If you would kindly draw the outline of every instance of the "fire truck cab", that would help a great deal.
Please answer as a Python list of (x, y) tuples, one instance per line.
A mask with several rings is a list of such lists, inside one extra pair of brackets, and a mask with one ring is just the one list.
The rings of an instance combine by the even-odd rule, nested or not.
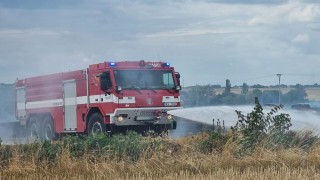
[(20, 79), (16, 81), (16, 117), (22, 126), (27, 130), (28, 136), (36, 136), (42, 139), (49, 140), (55, 138), (57, 134), (74, 133), (89, 133), (126, 131), (129, 130), (142, 131), (153, 130), (160, 133), (160, 132), (176, 128), (176, 122), (173, 117), (168, 111), (180, 108), (180, 76), (169, 63), (159, 62), (146, 62), (142, 60), (139, 61), (106, 62), (90, 65), (87, 69), (74, 71)]

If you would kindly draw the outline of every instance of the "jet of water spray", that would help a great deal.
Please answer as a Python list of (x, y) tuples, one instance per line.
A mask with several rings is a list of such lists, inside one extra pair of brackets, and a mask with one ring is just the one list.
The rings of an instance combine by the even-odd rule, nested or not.
[[(238, 119), (236, 112), (236, 110), (241, 111), (245, 115), (253, 111), (254, 106), (208, 106), (210, 107), (205, 107), (187, 108), (170, 111), (172, 115), (186, 119), (192, 121), (205, 124), (212, 125), (212, 119), (219, 119), (220, 121), (224, 121), (226, 128), (230, 127), (235, 125)], [(316, 111), (309, 110), (305, 111), (288, 109), (282, 109), (277, 113), (285, 113), (290, 115), (292, 124), (291, 130), (309, 130), (314, 132), (314, 134), (320, 134), (320, 112)], [(270, 111), (271, 107), (264, 107), (265, 114)], [(180, 126), (182, 125), (177, 125)]]

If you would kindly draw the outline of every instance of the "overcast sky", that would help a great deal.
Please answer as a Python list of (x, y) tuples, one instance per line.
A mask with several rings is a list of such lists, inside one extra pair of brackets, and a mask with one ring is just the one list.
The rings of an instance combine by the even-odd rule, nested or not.
[(157, 0), (9, 0), (0, 0), (0, 83), (13, 83), (15, 79), (45, 74), (86, 68), (90, 64), (106, 61), (135, 60), (160, 60), (171, 63), (182, 75), (185, 86), (200, 84), (219, 84), (224, 85), (226, 79), (230, 79), (232, 85), (240, 85), (245, 82), (251, 85), (256, 84), (275, 85), (279, 82), (276, 74), (282, 73), (281, 83), (288, 84), (320, 84), (320, 0)]

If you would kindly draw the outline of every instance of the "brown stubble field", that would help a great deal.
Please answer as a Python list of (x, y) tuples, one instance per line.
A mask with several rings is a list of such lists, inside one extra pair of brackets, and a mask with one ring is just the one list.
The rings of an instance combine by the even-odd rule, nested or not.
[(320, 88), (306, 88), (306, 91), (308, 95), (308, 98), (309, 100), (320, 101)]
[[(109, 146), (101, 146), (99, 145), (92, 149), (85, 148), (85, 153), (75, 156), (74, 142), (69, 144), (62, 141), (50, 142), (51, 146), (47, 150), (45, 145), (41, 143), (32, 143), (24, 145), (19, 144), (9, 145), (0, 144), (0, 179), (110, 179), (166, 179), (170, 180), (201, 179), (273, 179), (286, 180), (315, 179), (320, 179), (320, 142), (314, 143), (311, 148), (298, 147), (286, 148), (279, 148), (271, 150), (264, 147), (269, 142), (262, 142), (253, 150), (252, 154), (240, 157), (235, 154), (239, 148), (238, 144), (230, 141), (220, 147), (209, 152), (202, 152), (199, 148), (199, 143), (208, 137), (206, 133), (195, 136), (191, 136), (173, 139), (166, 137), (162, 139), (146, 137), (141, 140), (149, 143), (155, 141), (162, 141), (156, 148), (151, 148), (153, 145), (141, 151), (136, 159), (132, 160), (128, 160), (120, 153), (113, 150)], [(320, 88), (305, 88), (309, 99), (320, 100)], [(62, 149), (58, 151), (54, 151), (55, 145), (60, 143), (64, 144)], [(233, 88), (231, 92), (240, 93), (241, 89), (237, 89)], [(305, 137), (304, 132), (300, 136)], [(288, 91), (291, 89), (286, 89), (283, 91)], [(45, 155), (43, 150), (46, 149)]]
[[(162, 144), (156, 149), (152, 150), (148, 149), (141, 153), (138, 159), (133, 161), (123, 158), (116, 158), (107, 154), (96, 156), (102, 149), (91, 150), (80, 156), (74, 157), (71, 153), (71, 148), (67, 145), (59, 152), (54, 160), (40, 158), (43, 146), (31, 145), (31, 149), (18, 145), (10, 145), (10, 150), (11, 156), (8, 160), (4, 160), (5, 153), (8, 153), (6, 145), (2, 145), (1, 150), (1, 162), (0, 179), (138, 179), (166, 179), (170, 180), (199, 179), (241, 179), (245, 180), (250, 179), (277, 179), (281, 180), (320, 179), (320, 144), (317, 143), (307, 151), (302, 148), (295, 148), (270, 150), (263, 147), (264, 141), (256, 147), (251, 155), (242, 157), (238, 157), (233, 154), (238, 150), (238, 145), (232, 142), (228, 142), (220, 149), (209, 152), (202, 152), (197, 148), (199, 142), (207, 136), (206, 134), (195, 136), (175, 139), (165, 138), (161, 140)], [(147, 137), (144, 141), (151, 141)]]

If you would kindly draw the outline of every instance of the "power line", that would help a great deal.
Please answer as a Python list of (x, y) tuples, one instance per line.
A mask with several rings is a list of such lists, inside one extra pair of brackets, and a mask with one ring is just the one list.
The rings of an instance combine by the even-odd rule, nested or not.
[[(263, 79), (268, 78), (276, 78), (277, 76), (277, 74), (270, 74), (266, 75), (258, 76), (241, 80), (235, 80), (234, 82), (232, 78), (225, 78), (231, 80), (231, 83), (235, 85), (240, 85), (240, 84), (249, 82), (255, 80)], [(281, 75), (285, 77), (288, 76), (292, 76), (309, 77), (320, 77), (320, 74), (313, 73), (309, 74), (297, 73), (280, 73)], [(218, 84), (223, 86), (225, 83), (225, 81), (221, 81), (219, 82), (217, 81), (212, 84)], [(209, 84), (211, 84), (210, 82)]]
[[(264, 79), (267, 78), (276, 77), (279, 75), (277, 74), (271, 74), (267, 75), (259, 76), (255, 77), (242, 80), (238, 80), (233, 82), (235, 84), (242, 83), (254, 80)], [(313, 77), (320, 76), (320, 74), (298, 74), (300, 73), (292, 74), (286, 74), (282, 73), (284, 74), (281, 73), (282, 76), (309, 76)]]
[(292, 76), (320, 76), (320, 74), (283, 74), (281, 75)]
[(270, 75), (259, 76), (247, 79), (235, 81), (234, 83), (237, 83), (235, 84), (240, 83), (241, 83), (245, 82), (259, 79), (263, 79), (271, 77), (274, 77), (276, 75), (274, 74)]

